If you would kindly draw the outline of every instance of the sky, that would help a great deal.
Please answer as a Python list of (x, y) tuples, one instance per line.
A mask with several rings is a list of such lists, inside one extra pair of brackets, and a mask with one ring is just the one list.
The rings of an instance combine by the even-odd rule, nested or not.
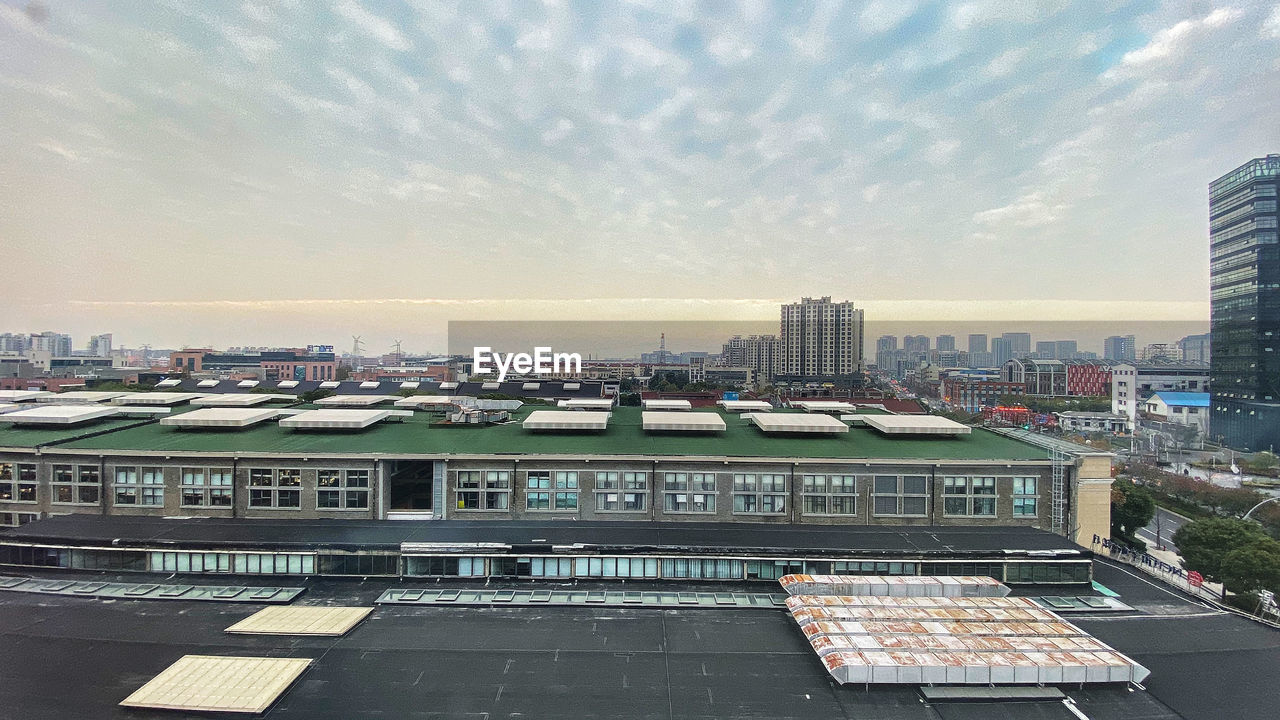
[(27, 331), (114, 332), (119, 343), (163, 346), (337, 344), (363, 333), (378, 348), (399, 337), (408, 349), (437, 343), (448, 319), (769, 319), (780, 302), (824, 294), (855, 301), (875, 317), (1202, 320), (1208, 317), (1207, 183), (1249, 159), (1280, 150), (1280, 8), (1269, 2), (986, 1), (940, 4), (920, 2), (392, 2), (133, 3), (0, 0), (0, 250), (5, 261), (0, 331)]

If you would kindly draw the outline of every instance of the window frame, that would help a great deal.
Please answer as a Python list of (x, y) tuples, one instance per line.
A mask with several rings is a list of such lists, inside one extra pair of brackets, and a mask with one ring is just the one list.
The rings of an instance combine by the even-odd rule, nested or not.
[(718, 495), (718, 474), (713, 472), (700, 472), (675, 471), (664, 472), (663, 495), (663, 513), (685, 515), (713, 515), (717, 513)]
[[(998, 516), (998, 484), (996, 476), (976, 475), (950, 476), (943, 477), (943, 517), (994, 518)], [(952, 510), (957, 500), (963, 502), (964, 512), (957, 512)], [(989, 502), (990, 512), (979, 512), (979, 507), (985, 507)], [(952, 489), (959, 487), (964, 492), (953, 492)], [(963, 481), (963, 485), (957, 485), (956, 481)], [(989, 488), (991, 492), (985, 492)]]
[[(929, 509), (931, 498), (931, 480), (929, 475), (923, 475), (915, 473), (897, 474), (880, 473), (869, 475), (870, 481), (871, 504), (870, 511), (872, 517), (913, 518), (929, 518)], [(908, 478), (918, 478), (924, 480), (924, 493), (907, 493)], [(877, 501), (882, 498), (894, 498), (895, 512), (891, 513), (879, 512)], [(891, 493), (886, 493), (879, 490), (877, 481), (882, 478), (894, 478), (895, 492)], [(923, 500), (923, 510), (919, 513), (910, 513), (906, 512), (908, 500)]]
[[(102, 501), (102, 474), (98, 465), (59, 464), (52, 465), (51, 488), (51, 505), (91, 506), (100, 506)], [(59, 493), (64, 490), (70, 494), (71, 500), (58, 500)], [(93, 492), (94, 499), (90, 501), (81, 499), (90, 488)], [(87, 473), (91, 473), (96, 478), (86, 483), (84, 479)], [(70, 473), (63, 477), (62, 472)]]
[(733, 473), (733, 490), (732, 513), (742, 515), (782, 516), (787, 514), (789, 505), (787, 473), (766, 473)]
[[(1013, 502), (1012, 515), (1017, 518), (1039, 517), (1039, 496), (1038, 489), (1040, 485), (1038, 476), (1015, 476), (1013, 480), (1012, 495)], [(1026, 480), (1031, 482), (1031, 491), (1027, 492)], [(1031, 512), (1025, 512), (1029, 506)]]
[[(803, 515), (821, 517), (856, 517), (858, 508), (857, 495), (858, 484), (856, 475), (840, 473), (834, 474), (805, 473), (801, 475), (802, 484), (801, 505)], [(849, 502), (853, 506), (846, 512), (835, 512), (834, 508), (838, 498), (842, 503)], [(810, 501), (822, 500), (823, 511), (810, 511)], [(838, 478), (840, 491), (836, 493), (837, 485)], [(817, 481), (821, 477), (821, 490)]]
[[(317, 472), (315, 492), (316, 511), (339, 512), (369, 512), (371, 505), (371, 493), (372, 471), (366, 468), (345, 469), (335, 468), (319, 468)], [(337, 505), (321, 505), (321, 497), (331, 494), (337, 498)], [(335, 472), (336, 485), (321, 484), (329, 479), (324, 476)], [(363, 476), (363, 484), (351, 484), (352, 473)], [(363, 504), (351, 505), (352, 496), (363, 496)]]
[[(249, 478), (247, 508), (251, 510), (298, 511), (302, 509), (301, 496), (301, 468), (288, 467), (286, 468), (249, 468)], [(286, 494), (297, 499), (295, 504), (281, 504), (280, 499)], [(255, 500), (264, 497), (269, 499), (269, 504), (264, 504)], [(270, 483), (262, 482), (269, 479)]]

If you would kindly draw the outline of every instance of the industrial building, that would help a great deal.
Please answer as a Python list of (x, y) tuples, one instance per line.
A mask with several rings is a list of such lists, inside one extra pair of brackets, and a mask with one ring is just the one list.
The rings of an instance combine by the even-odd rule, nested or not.
[[(905, 416), (857, 407), (737, 413), (724, 410), (656, 411), (625, 407), (571, 409), (548, 410), (507, 400), (502, 422), (455, 421), (442, 397), (340, 394), (321, 405), (305, 405), (279, 393), (202, 394), (178, 391), (141, 393), (74, 404), (39, 403), (40, 394), (18, 397), (0, 420), (0, 519), (13, 526), (60, 514), (104, 522), (198, 516), (249, 528), (299, 525), (316, 541), (368, 522), (375, 537), (387, 520), (430, 520), (400, 525), (403, 529), (428, 528), (421, 541), (467, 526), (471, 543), (515, 533), (498, 560), (474, 548), (445, 553), (438, 574), (548, 573), (506, 561), (525, 556), (517, 549), (564, 526), (581, 534), (560, 544), (595, 548), (617, 543), (630, 527), (703, 527), (704, 545), (716, 545), (715, 536), (734, 537), (732, 528), (778, 528), (798, 535), (766, 543), (741, 534), (745, 545), (682, 551), (685, 559), (734, 558), (724, 579), (744, 579), (817, 563), (895, 563), (896, 572), (916, 573), (926, 559), (980, 560), (993, 575), (1016, 582), (1034, 549), (1055, 549), (1037, 564), (1078, 561), (1071, 541), (1109, 532), (1110, 455), (1036, 436), (993, 432), (926, 416)], [(965, 554), (958, 540), (952, 554), (922, 554), (918, 538), (966, 530), (987, 534), (977, 554)], [(194, 554), (171, 559), (143, 553), (132, 559), (115, 556), (79, 560), (58, 555), (54, 564), (111, 563), (130, 568), (198, 562)], [(286, 555), (284, 570), (321, 573), (330, 567), (311, 549)], [(386, 573), (411, 572), (410, 554), (394, 542), (377, 553)], [(578, 555), (560, 549), (554, 573), (576, 572)], [(236, 568), (237, 558), (199, 557), (202, 569)], [(59, 518), (22, 528), (49, 539)], [(844, 553), (806, 555), (801, 548), (845, 547)], [(841, 528), (842, 542), (817, 536), (827, 528)], [(18, 564), (50, 557), (31, 550)], [(796, 565), (774, 564), (780, 552)]]

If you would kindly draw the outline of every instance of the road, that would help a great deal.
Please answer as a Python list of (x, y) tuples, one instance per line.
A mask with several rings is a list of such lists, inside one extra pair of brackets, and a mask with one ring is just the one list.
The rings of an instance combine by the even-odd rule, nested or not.
[[(1149, 525), (1137, 531), (1137, 535), (1152, 547), (1162, 546), (1170, 551), (1179, 552), (1172, 541), (1172, 536), (1181, 526), (1190, 521), (1189, 519), (1163, 508), (1157, 507), (1155, 516)], [(1157, 529), (1159, 532), (1160, 542), (1157, 542)]]

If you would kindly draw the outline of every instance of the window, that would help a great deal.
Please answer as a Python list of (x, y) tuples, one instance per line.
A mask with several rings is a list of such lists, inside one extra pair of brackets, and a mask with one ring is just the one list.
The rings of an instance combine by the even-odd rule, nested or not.
[(38, 483), (37, 466), (30, 464), (19, 464), (16, 466), (17, 472), (17, 493), (15, 501), (35, 503), (37, 499)]
[(54, 465), (53, 470), (53, 478), (51, 486), (53, 493), (53, 502), (57, 504), (78, 504), (82, 505), (97, 504), (100, 498), (101, 481), (99, 469), (95, 466)]
[(996, 516), (996, 490), (994, 477), (944, 477), (944, 515), (963, 516)]
[(716, 509), (716, 477), (714, 473), (694, 473), (670, 472), (664, 474), (664, 511), (675, 513), (714, 513)]
[(278, 470), (264, 469), (249, 469), (249, 507), (263, 508), (296, 509), (300, 508), (300, 500), (301, 470), (294, 468), (283, 468)]
[(531, 510), (550, 510), (550, 492), (545, 492), (551, 488), (551, 473), (547, 471), (530, 471), (527, 476), (526, 509)]
[(1037, 500), (1038, 502), (1037, 483), (1038, 477), (1014, 477), (1013, 482), (1013, 515), (1023, 517), (1033, 517), (1038, 515)]
[[(15, 465), (7, 463), (0, 463), (0, 502), (34, 502), (36, 489), (35, 474), (35, 466), (21, 465)], [(24, 473), (30, 468), (30, 477), (24, 477)]]
[(370, 471), (366, 469), (348, 470), (324, 469), (317, 471), (317, 509), (338, 510), (363, 510), (369, 508)]
[(596, 472), (596, 506), (598, 511), (621, 512), (643, 512), (647, 506), (647, 474), (643, 472), (610, 472)]
[(803, 506), (805, 515), (856, 515), (856, 481), (853, 475), (803, 475), (802, 480)]
[(487, 471), (475, 470), (471, 471), (459, 471), (457, 478), (457, 509), (476, 510), (508, 510), (510, 506), (511, 471), (485, 470)]
[[(180, 504), (185, 507), (229, 507), (232, 503), (232, 490), (233, 480), (230, 468), (199, 468), (185, 467), (181, 469), (180, 484)], [(270, 470), (250, 470), (251, 474), (256, 473), (267, 473), (269, 478)]]
[(137, 506), (160, 507), (164, 506), (164, 477), (162, 468), (154, 467), (116, 466), (114, 476), (114, 490), (115, 504), (119, 506)]
[(749, 514), (781, 514), (785, 512), (786, 489), (785, 474), (748, 474), (736, 473), (733, 477), (733, 512)]
[(922, 517), (927, 515), (929, 477), (914, 475), (901, 476), (891, 475), (875, 475), (873, 479), (873, 513), (877, 516), (895, 516)]

